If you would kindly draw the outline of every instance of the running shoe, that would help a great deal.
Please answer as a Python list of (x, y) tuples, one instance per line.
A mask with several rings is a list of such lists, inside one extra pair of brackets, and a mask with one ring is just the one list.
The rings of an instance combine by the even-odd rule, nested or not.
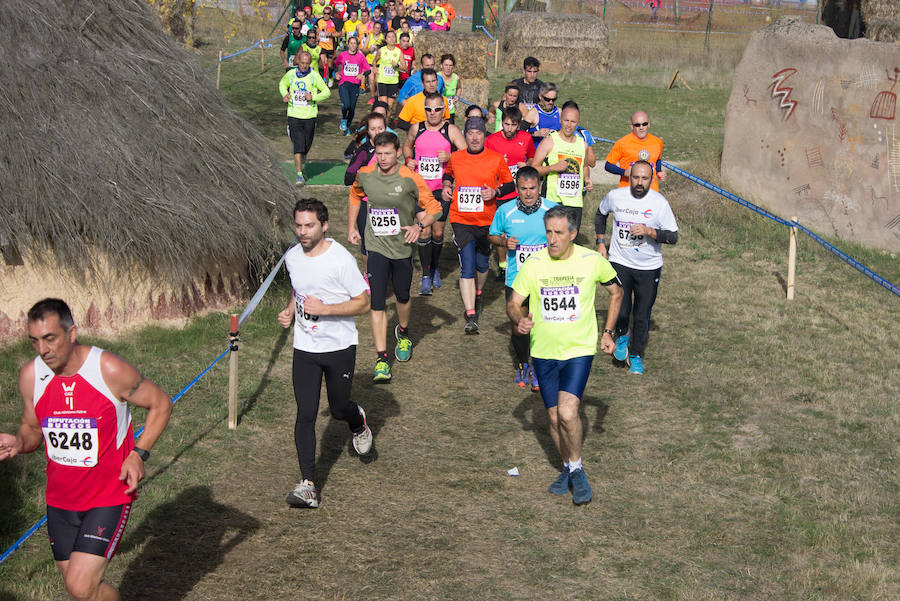
[(367, 455), (371, 450), (373, 442), (373, 434), (367, 424), (365, 412), (360, 406), (359, 411), (363, 419), (364, 430), (357, 434), (353, 434), (352, 442), (354, 449), (358, 455), (363, 456)]
[(644, 368), (641, 356), (635, 355), (629, 355), (626, 361), (630, 368), (630, 373), (635, 374), (642, 375), (644, 372)]
[(616, 348), (614, 352), (614, 356), (617, 360), (622, 361), (626, 361), (628, 356), (628, 349), (630, 338), (628, 334), (620, 335), (616, 340)]
[(541, 390), (539, 384), (533, 364), (527, 363), (528, 371), (531, 389), (532, 392), (537, 392)]
[(442, 288), (442, 280), (440, 276), (439, 272), (436, 267), (433, 272), (432, 279), (433, 288)]
[(592, 490), (587, 480), (586, 475), (583, 469), (580, 468), (569, 472), (569, 477), (573, 493), (573, 503), (576, 505), (582, 505), (590, 502), (592, 498)]
[(523, 388), (529, 383), (528, 370), (527, 364), (518, 364), (515, 369), (516, 371), (515, 378), (514, 382), (518, 387)]
[(375, 364), (373, 379), (374, 382), (383, 382), (391, 380), (391, 369), (389, 363), (380, 357)]
[(399, 330), (400, 327), (398, 323), (395, 327), (395, 335), (397, 342), (395, 349), (395, 356), (398, 361), (405, 362), (410, 360), (412, 352), (413, 344), (409, 337), (401, 334)]
[(340, 123), (340, 124), (339, 128), (341, 132), (346, 132), (347, 130), (347, 123), (346, 119), (342, 119)]
[(467, 315), (465, 319), (466, 319), (465, 330), (464, 328), (465, 334), (469, 335), (478, 334), (479, 332), (479, 327), (477, 321), (476, 315)]
[(570, 474), (569, 470), (567, 466), (563, 466), (563, 470), (556, 480), (550, 485), (548, 490), (553, 494), (559, 495), (563, 495), (567, 493), (571, 487)]
[(302, 174), (297, 174), (296, 178), (295, 185), (300, 186), (301, 186), (305, 185), (306, 181)]
[(433, 293), (433, 287), (432, 278), (426, 275), (427, 276), (422, 276), (421, 284), (419, 292), (419, 295), (424, 296), (431, 296)]
[(506, 278), (506, 272), (505, 268), (499, 267), (495, 276), (495, 282), (505, 282)]
[(475, 305), (474, 307), (476, 320), (480, 318), (482, 313), (484, 302), (484, 297), (483, 293), (481, 294), (477, 294), (475, 298)]
[(317, 508), (319, 505), (319, 499), (313, 483), (304, 479), (286, 496), (286, 502), (291, 506), (297, 508)]
[(327, 84), (329, 88), (334, 88), (334, 79), (330, 77)]

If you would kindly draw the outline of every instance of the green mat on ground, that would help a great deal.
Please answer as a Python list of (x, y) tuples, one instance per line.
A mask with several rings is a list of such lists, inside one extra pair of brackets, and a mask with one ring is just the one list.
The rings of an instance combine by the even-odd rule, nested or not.
[[(304, 166), (304, 174), (307, 185), (343, 185), (345, 172), (347, 167), (345, 163), (337, 161), (307, 161)], [(296, 177), (296, 173), (293, 161), (282, 161), (281, 166), (283, 171), (292, 183)]]

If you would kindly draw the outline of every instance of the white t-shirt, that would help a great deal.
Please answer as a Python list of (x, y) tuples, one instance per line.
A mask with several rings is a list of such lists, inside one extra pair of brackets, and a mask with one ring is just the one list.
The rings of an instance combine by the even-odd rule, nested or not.
[(359, 343), (354, 316), (313, 316), (303, 312), (303, 304), (307, 296), (314, 296), (326, 304), (335, 304), (347, 301), (367, 290), (367, 286), (354, 258), (346, 249), (332, 239), (328, 238), (329, 247), (323, 254), (309, 258), (298, 243), (286, 253), (285, 262), (291, 282), (295, 307), (294, 337), (293, 348), (312, 353), (322, 353), (342, 350)]
[(612, 214), (613, 220), (612, 238), (609, 249), (609, 261), (640, 270), (652, 270), (663, 266), (661, 245), (650, 236), (635, 236), (629, 233), (631, 225), (638, 224), (661, 230), (677, 231), (678, 227), (671, 209), (666, 199), (658, 192), (650, 189), (644, 198), (636, 199), (632, 197), (630, 187), (622, 187), (611, 190), (602, 201), (599, 209), (602, 214)]

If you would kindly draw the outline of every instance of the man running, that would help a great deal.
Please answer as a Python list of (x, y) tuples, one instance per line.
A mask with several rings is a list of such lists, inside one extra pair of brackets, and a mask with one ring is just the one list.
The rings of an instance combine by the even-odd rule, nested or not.
[(519, 89), (520, 97), (520, 102), (525, 105), (519, 109), (524, 113), (537, 105), (539, 99), (540, 91), (543, 82), (537, 77), (540, 71), (540, 60), (530, 56), (524, 59), (523, 64), (523, 77), (512, 81)]
[[(424, 90), (424, 82), (423, 75), (427, 69), (435, 70), (436, 62), (434, 56), (427, 52), (420, 57), (420, 69), (414, 73), (410, 73), (409, 77), (402, 86), (398, 94), (398, 102), (402, 105), (409, 99)], [(443, 93), (445, 86), (443, 79), (439, 79), (437, 85), (437, 91)], [(412, 64), (410, 64), (410, 69), (412, 68)]]
[(652, 180), (651, 189), (658, 192), (660, 183), (666, 181), (666, 174), (662, 169), (662, 162), (661, 155), (663, 148), (663, 140), (649, 133), (649, 116), (643, 111), (637, 111), (632, 114), (630, 122), (632, 131), (616, 141), (606, 159), (605, 167), (606, 171), (620, 176), (619, 188), (629, 186), (630, 169), (632, 164), (639, 160), (644, 160), (655, 166), (656, 177)]
[[(589, 503), (593, 494), (583, 469), (581, 456), (583, 431), (579, 408), (597, 346), (598, 333), (594, 300), (597, 282), (603, 284), (610, 295), (606, 323), (601, 341), (601, 350), (610, 355), (614, 350), (613, 327), (621, 305), (623, 293), (613, 268), (598, 252), (573, 244), (578, 233), (573, 212), (568, 207), (556, 206), (544, 213), (547, 247), (531, 255), (521, 267), (512, 285), (513, 291), (507, 303), (507, 312), (518, 334), (531, 334), (530, 351), (543, 402), (547, 409), (550, 434), (563, 462), (562, 474), (548, 487), (552, 494), (565, 495), (571, 487), (575, 505)], [(521, 307), (527, 297), (528, 309)]]
[(580, 121), (580, 110), (574, 101), (566, 101), (561, 112), (561, 131), (551, 133), (537, 148), (530, 164), (536, 168), (542, 176), (547, 176), (547, 198), (559, 204), (572, 208), (576, 216), (576, 227), (580, 229), (584, 199), (582, 190), (590, 191), (593, 187), (590, 177), (590, 169), (588, 165), (594, 161), (592, 150), (583, 137), (576, 135), (576, 129)]
[(321, 53), (324, 58), (324, 79), (328, 81), (328, 88), (333, 87), (333, 76), (335, 40), (339, 39), (341, 34), (334, 20), (332, 20), (332, 8), (329, 6), (324, 6), (323, 15), (318, 21), (316, 27), (316, 33)]
[[(152, 448), (168, 422), (172, 409), (170, 397), (126, 361), (100, 348), (79, 344), (71, 310), (63, 300), (47, 298), (32, 306), (27, 315), (28, 338), (39, 355), (20, 369), (19, 389), (24, 401), (21, 424), (16, 434), (0, 434), (0, 461), (37, 450), (45, 442), (47, 459), (46, 478), (47, 528), (54, 559), (71, 597), (78, 600), (121, 600), (120, 594), (104, 579), (105, 571), (119, 544), (128, 520), (138, 484), (145, 476), (144, 464)], [(135, 444), (129, 405), (134, 405), (148, 410), (143, 431)]]
[[(517, 170), (525, 165), (535, 154), (535, 150), (531, 136), (524, 131), (520, 131), (521, 113), (514, 102), (503, 108), (495, 119), (501, 126), (500, 130), (486, 138), (485, 147), (502, 154), (514, 178)], [(507, 279), (505, 271), (507, 267), (506, 255), (508, 250), (504, 247), (496, 246), (498, 264), (497, 281), (501, 282)], [(497, 199), (498, 208), (516, 197), (516, 191)]]
[(551, 133), (560, 129), (561, 125), (560, 120), (561, 116), (559, 108), (555, 105), (559, 95), (559, 87), (553, 82), (543, 82), (541, 86), (537, 104), (523, 114), (523, 119), (531, 125), (528, 130), (532, 135), (536, 148), (543, 139)]
[[(650, 188), (654, 167), (647, 161), (639, 160), (630, 166), (630, 187), (616, 188), (609, 192), (600, 204), (595, 219), (598, 252), (607, 257), (605, 241), (607, 216), (613, 214), (612, 240), (609, 246), (608, 256), (624, 289), (624, 297), (615, 327), (616, 345), (614, 356), (621, 361), (626, 361), (632, 374), (644, 374), (643, 354), (649, 335), (649, 326), (652, 307), (656, 299), (663, 261), (660, 244), (675, 244), (678, 238), (676, 221), (666, 198)], [(629, 337), (629, 322), (633, 323)]]
[(507, 108), (518, 107), (519, 90), (516, 84), (510, 83), (505, 86), (504, 92), (500, 99), (492, 103), (488, 117), (488, 124), (492, 126), (493, 133), (499, 132), (502, 128), (502, 114)]
[(465, 334), (477, 334), (479, 329), (478, 321), (483, 304), (482, 290), (487, 278), (491, 248), (488, 232), (496, 210), (496, 198), (504, 196), (515, 189), (511, 173), (501, 154), (485, 148), (486, 126), (483, 118), (471, 117), (466, 120), (464, 132), (466, 147), (451, 154), (443, 175), (443, 200), (451, 202), (449, 215), (454, 241), (458, 249), (460, 265), (459, 288), (465, 311)]
[(419, 295), (431, 296), (433, 287), (440, 288), (442, 284), (438, 268), (444, 239), (444, 226), (448, 216), (450, 203), (442, 200), (442, 178), (445, 166), (452, 152), (466, 146), (461, 130), (444, 118), (445, 98), (437, 92), (425, 93), (424, 106), (425, 120), (412, 125), (403, 147), (403, 153), (408, 167), (420, 174), (442, 207), (442, 212), (433, 225), (422, 231), (417, 243), (423, 272)]
[[(371, 318), (373, 337), (377, 354), (373, 379), (376, 382), (388, 381), (392, 378), (387, 351), (387, 320), (385, 309), (388, 281), (391, 281), (397, 303), (398, 323), (394, 331), (396, 339), (395, 356), (399, 362), (409, 361), (412, 353), (409, 325), (411, 310), (410, 291), (413, 271), (412, 246), (425, 228), (431, 226), (442, 209), (422, 177), (407, 167), (399, 164), (400, 142), (395, 134), (383, 131), (374, 138), (376, 164), (361, 167), (350, 192), (350, 204), (348, 212), (348, 241), (353, 244), (359, 243), (360, 237), (356, 224), (362, 198), (367, 197), (368, 216), (365, 232), (369, 284), (371, 289)], [(417, 221), (417, 213), (423, 210), (425, 214)]]
[(301, 19), (293, 19), (290, 25), (289, 32), (283, 37), (280, 53), (285, 71), (292, 69), (294, 64), (294, 58), (299, 51), (306, 37), (302, 31), (304, 23)]
[(310, 68), (311, 57), (308, 52), (302, 52), (295, 57), (297, 67), (285, 73), (279, 83), (279, 92), (287, 106), (288, 130), (292, 145), (297, 177), (296, 184), (301, 186), (306, 182), (302, 172), (303, 162), (313, 143), (317, 121), (318, 103), (329, 97), (331, 93), (321, 76)]
[[(517, 194), (515, 202), (498, 208), (489, 231), (491, 243), (503, 248), (506, 255), (505, 289), (507, 301), (512, 297), (512, 286), (519, 269), (530, 255), (546, 247), (548, 242), (543, 218), (545, 213), (557, 204), (540, 197), (540, 176), (535, 168), (523, 165), (516, 174), (516, 190)], [(532, 390), (538, 390), (539, 386), (530, 359), (528, 334), (518, 334), (513, 326), (511, 339), (517, 363), (514, 382), (521, 387), (531, 386)]]
[(311, 198), (298, 201), (294, 207), (293, 218), (299, 243), (285, 254), (285, 263), (292, 286), (292, 298), (276, 318), (285, 329), (294, 324), (292, 378), (297, 411), (294, 434), (302, 481), (285, 497), (289, 505), (300, 508), (318, 508), (319, 496), (315, 486), (316, 424), (323, 376), (325, 380), (330, 411), (335, 419), (347, 422), (352, 435), (352, 445), (360, 457), (369, 454), (374, 437), (366, 422), (365, 411), (350, 399), (358, 339), (354, 317), (369, 310), (367, 286), (353, 256), (333, 239), (324, 237), (328, 229), (328, 209), (320, 200)]
[(421, 71), (421, 79), (425, 89), (407, 100), (398, 116), (397, 125), (397, 129), (409, 130), (411, 125), (425, 121), (426, 117), (425, 104), (425, 100), (426, 94), (432, 94), (437, 93), (442, 100), (443, 110), (441, 111), (442, 119), (449, 119), (450, 116), (448, 100), (439, 93), (438, 86), (439, 79), (437, 74), (434, 69), (424, 67)]

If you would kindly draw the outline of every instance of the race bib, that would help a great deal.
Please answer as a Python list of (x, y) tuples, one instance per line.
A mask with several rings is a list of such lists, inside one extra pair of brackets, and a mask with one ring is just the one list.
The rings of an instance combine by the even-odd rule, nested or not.
[(328, 42), (330, 38), (329, 34), (325, 31), (321, 31), (319, 34), (319, 38), (320, 42)]
[(387, 77), (393, 77), (397, 75), (397, 69), (392, 65), (387, 65), (382, 67), (382, 74)]
[(562, 173), (558, 175), (557, 193), (560, 197), (572, 197), (576, 196), (580, 193), (581, 183), (582, 182), (580, 174), (566, 173)]
[(295, 314), (296, 323), (304, 330), (310, 333), (318, 328), (316, 323), (320, 317), (308, 314), (304, 309), (304, 304), (306, 299), (305, 295), (294, 292)]
[(615, 221), (614, 225), (617, 230), (618, 243), (620, 247), (633, 248), (640, 246), (644, 241), (644, 235), (634, 236), (630, 231), (631, 226), (637, 224), (630, 222), (625, 222)]
[(457, 198), (459, 212), (484, 212), (484, 201), (480, 187), (474, 186), (459, 186)]
[(93, 418), (73, 417), (45, 417), (42, 421), (42, 428), (49, 460), (64, 466), (91, 468), (98, 464), (98, 438), (97, 420)]
[(437, 157), (420, 157), (418, 160), (418, 173), (426, 180), (441, 180), (443, 173), (443, 169), (441, 163)]
[(398, 209), (394, 208), (378, 209), (380, 208), (369, 208), (369, 218), (372, 229), (375, 236), (388, 236), (400, 233), (400, 222)]
[(518, 245), (515, 250), (517, 269), (521, 269), (526, 259), (532, 254), (546, 247), (546, 244), (539, 244), (537, 245)]
[(454, 112), (455, 108), (455, 102), (453, 97), (449, 97), (448, 99), (447, 97), (448, 105), (448, 109), (450, 113)]
[(294, 61), (295, 55), (289, 55), (287, 59), (288, 66), (289, 65), (293, 65)]
[(346, 78), (351, 78), (359, 76), (359, 65), (355, 63), (345, 63), (343, 67), (343, 76)]
[(340, 12), (344, 12), (346, 6), (342, 3), (335, 3), (334, 7), (335, 11)]
[(292, 95), (292, 105), (295, 107), (302, 107), (309, 106), (309, 102), (306, 97), (306, 90), (293, 90)]
[(517, 164), (509, 165), (509, 169), (513, 177), (514, 179), (516, 175), (519, 168)]
[(567, 322), (576, 321), (580, 315), (578, 303), (579, 291), (577, 286), (544, 287), (540, 288), (541, 313), (544, 322)]

